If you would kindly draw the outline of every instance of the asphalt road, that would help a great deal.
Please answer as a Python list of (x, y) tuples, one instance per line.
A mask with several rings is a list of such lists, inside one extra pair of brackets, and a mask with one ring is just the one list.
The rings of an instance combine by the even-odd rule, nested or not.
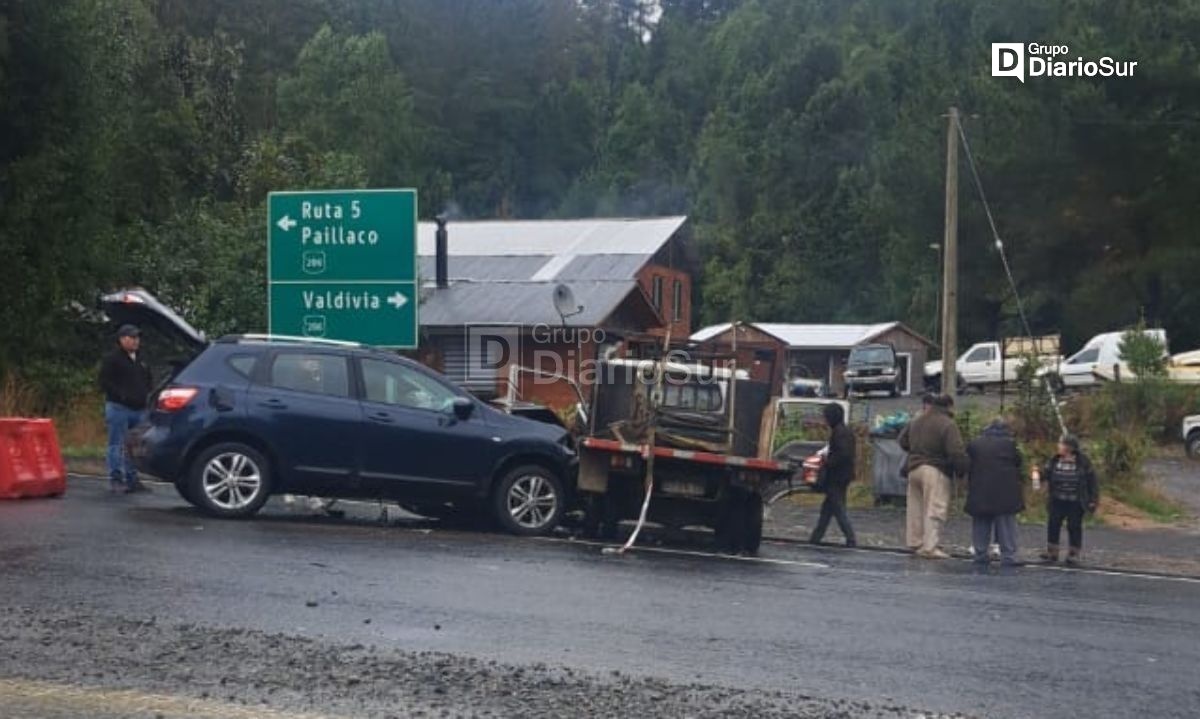
[(440, 531), (420, 524), (301, 518), (272, 507), (257, 521), (235, 522), (204, 518), (165, 488), (150, 496), (109, 497), (97, 482), (74, 479), (65, 499), (0, 503), (0, 715), (13, 716), (88, 716), (142, 716), (119, 702), (139, 702), (148, 716), (239, 716), (230, 705), (268, 706), (287, 715), (600, 715), (861, 716), (929, 710), (982, 716), (1195, 717), (1200, 711), (1200, 582), (1031, 567), (980, 574), (964, 562), (933, 563), (888, 553), (767, 545), (760, 559), (721, 558), (690, 548), (659, 547), (624, 557), (605, 555), (597, 545), (564, 539), (526, 540), (485, 533)]

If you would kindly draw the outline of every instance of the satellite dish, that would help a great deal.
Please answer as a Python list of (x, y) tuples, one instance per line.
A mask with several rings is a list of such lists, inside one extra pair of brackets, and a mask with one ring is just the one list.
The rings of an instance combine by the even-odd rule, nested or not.
[(585, 307), (577, 304), (573, 291), (566, 285), (561, 283), (556, 285), (553, 291), (553, 299), (554, 307), (565, 325), (566, 318), (581, 313)]

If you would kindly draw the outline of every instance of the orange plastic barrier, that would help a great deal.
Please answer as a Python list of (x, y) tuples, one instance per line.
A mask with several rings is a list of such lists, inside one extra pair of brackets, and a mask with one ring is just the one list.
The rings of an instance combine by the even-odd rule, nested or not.
[(52, 421), (48, 419), (0, 418), (0, 499), (7, 499), (58, 496), (66, 491), (66, 473), (55, 428)]

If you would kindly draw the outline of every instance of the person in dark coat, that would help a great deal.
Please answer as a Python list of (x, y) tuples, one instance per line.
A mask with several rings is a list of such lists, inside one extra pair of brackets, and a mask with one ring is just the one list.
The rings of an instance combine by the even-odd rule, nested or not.
[(1002, 565), (1017, 566), (1017, 514), (1024, 509), (1021, 472), (1022, 457), (1011, 430), (1003, 420), (997, 418), (967, 447), (970, 463), (965, 511), (973, 518), (972, 537), (976, 564), (988, 564), (988, 549), (993, 536), (1000, 547)]
[(1098, 481), (1090, 460), (1081, 452), (1078, 440), (1070, 435), (1064, 435), (1059, 441), (1056, 456), (1052, 457), (1041, 471), (1034, 469), (1034, 479), (1039, 480), (1044, 477), (1048, 484), (1048, 511), (1047, 548), (1041, 558), (1050, 562), (1058, 561), (1062, 523), (1066, 521), (1068, 528), (1069, 550), (1066, 562), (1071, 565), (1077, 564), (1081, 557), (1084, 514), (1096, 512), (1100, 496)]
[(823, 414), (830, 431), (828, 450), (825, 457), (826, 489), (817, 524), (810, 537), (810, 543), (821, 544), (831, 518), (835, 518), (842, 533), (847, 547), (856, 547), (856, 538), (846, 510), (847, 490), (855, 474), (856, 439), (852, 430), (846, 426), (842, 405), (835, 403), (824, 405)]
[(105, 419), (108, 431), (107, 462), (111, 491), (118, 493), (149, 491), (138, 479), (136, 470), (126, 448), (126, 439), (129, 431), (144, 420), (148, 396), (151, 391), (151, 373), (140, 353), (140, 331), (136, 326), (127, 324), (119, 328), (116, 347), (103, 359), (99, 374), (99, 384), (105, 396)]

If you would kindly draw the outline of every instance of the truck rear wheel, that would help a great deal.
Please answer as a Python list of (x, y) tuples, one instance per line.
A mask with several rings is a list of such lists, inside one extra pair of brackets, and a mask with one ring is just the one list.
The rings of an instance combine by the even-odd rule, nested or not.
[(756, 492), (751, 492), (744, 502), (743, 550), (751, 555), (757, 555), (761, 544), (763, 533), (763, 522), (764, 506), (762, 496)]
[(601, 494), (589, 493), (584, 502), (584, 510), (583, 531), (585, 538), (604, 541), (613, 541), (617, 539), (618, 533), (618, 523), (617, 513), (612, 500), (608, 494)]
[(724, 508), (715, 528), (715, 538), (718, 550), (733, 554), (745, 553), (756, 554), (761, 544), (763, 527), (763, 499), (759, 493), (740, 488), (731, 488)]

